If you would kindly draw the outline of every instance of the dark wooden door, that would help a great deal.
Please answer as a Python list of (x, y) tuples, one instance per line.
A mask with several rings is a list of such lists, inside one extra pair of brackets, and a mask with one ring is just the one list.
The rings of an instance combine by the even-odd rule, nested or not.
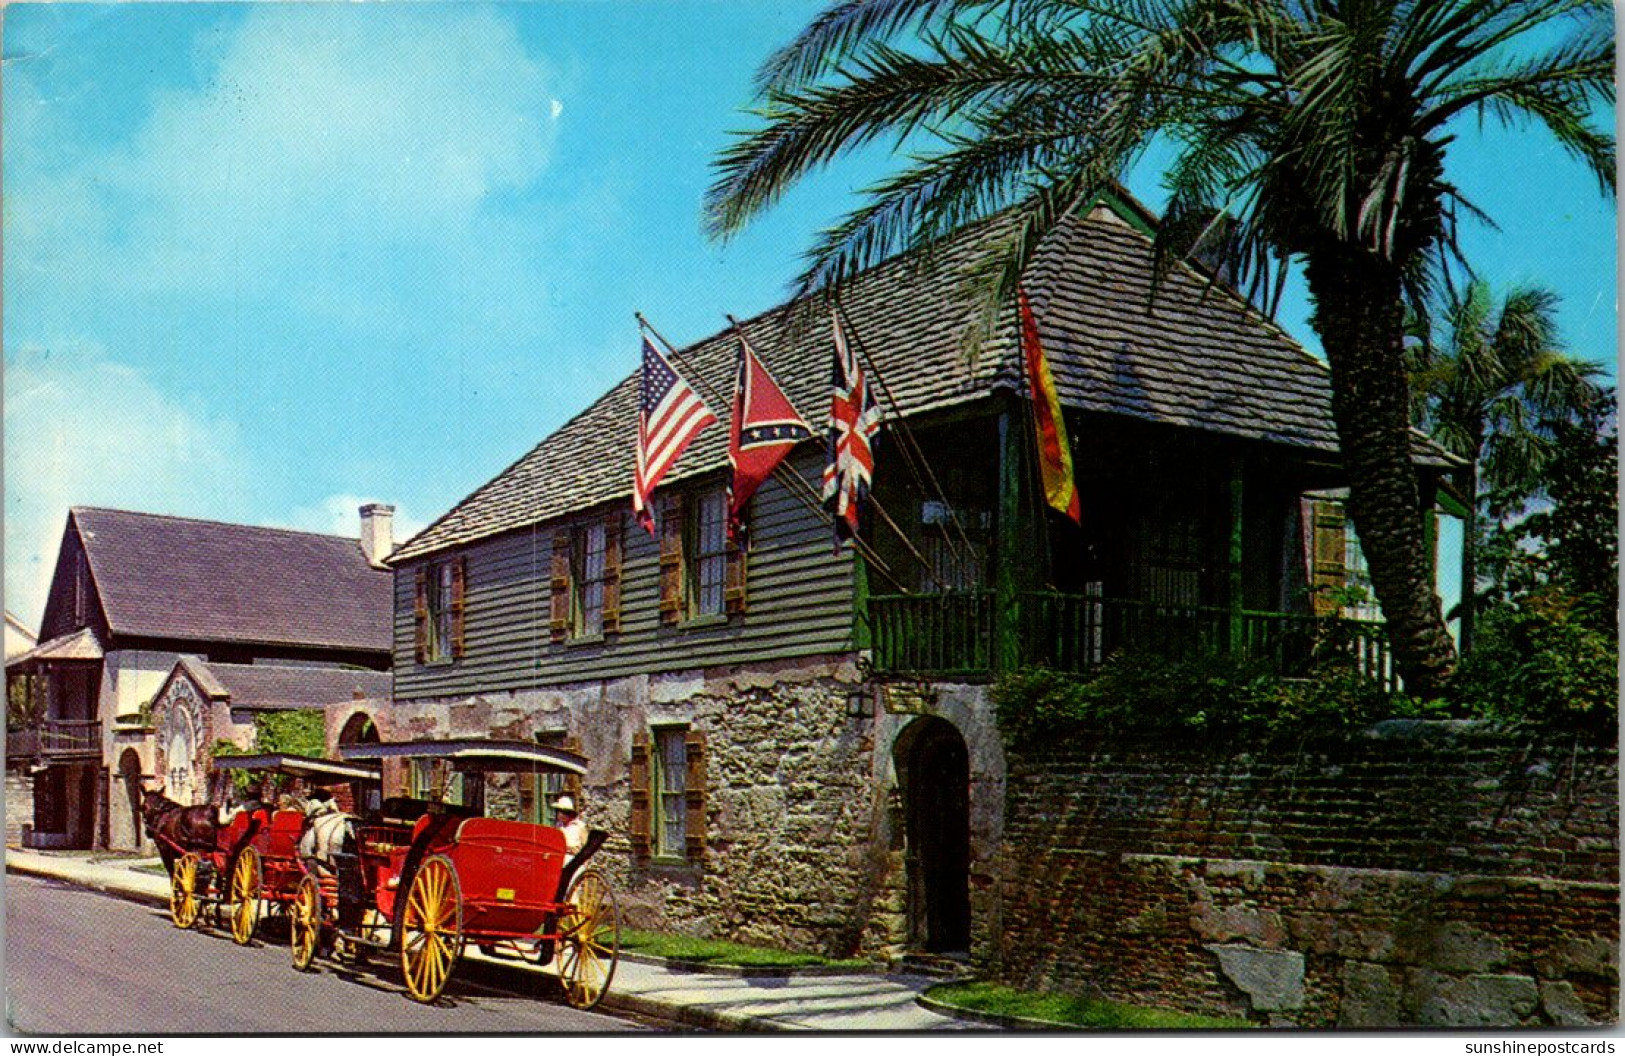
[(963, 738), (951, 724), (937, 719), (915, 742), (908, 769), (908, 821), (910, 884), (915, 903), (911, 908), (918, 943), (926, 952), (955, 953), (968, 951), (970, 935), (968, 754)]

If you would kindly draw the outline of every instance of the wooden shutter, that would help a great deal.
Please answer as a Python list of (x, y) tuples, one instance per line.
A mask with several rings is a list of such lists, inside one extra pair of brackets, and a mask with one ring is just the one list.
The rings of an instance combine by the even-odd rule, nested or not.
[[(574, 773), (566, 774), (565, 791), (575, 800), (578, 811), (584, 806), (582, 799), (582, 776)], [(569, 751), (580, 754), (582, 750), (581, 742), (578, 737), (571, 735), (565, 737), (563, 746)]]
[(1314, 610), (1317, 615), (1335, 615), (1338, 611), (1338, 604), (1328, 593), (1347, 584), (1346, 554), (1347, 550), (1346, 514), (1343, 505), (1338, 502), (1316, 500), (1311, 503), (1312, 556), (1311, 560), (1310, 579)]
[(414, 635), (415, 640), (414, 653), (415, 661), (420, 664), (427, 661), (428, 635), (428, 614), (427, 595), (429, 566), (420, 564), (415, 570)]
[(464, 637), (466, 597), (466, 556), (458, 555), (452, 563), (451, 604), (451, 635), (450, 650), (452, 658), (461, 658), (464, 654), (465, 635)]
[(679, 621), (682, 605), (682, 547), (683, 507), (679, 496), (666, 496), (661, 511), (659, 530), (660, 551), (659, 556), (660, 588), (659, 615), (661, 624), (674, 625)]
[(603, 631), (607, 634), (620, 632), (622, 565), (622, 515), (618, 510), (606, 516), (604, 527)]
[(685, 826), (686, 857), (691, 861), (703, 861), (706, 842), (706, 768), (705, 737), (702, 730), (689, 729), (684, 736), (685, 758), (685, 777), (684, 786), (686, 811)]
[(629, 838), (634, 858), (641, 861), (650, 858), (652, 845), (651, 777), (652, 773), (650, 736), (646, 730), (638, 730), (633, 737), (630, 770), (630, 801)]
[(747, 596), (746, 592), (748, 563), (748, 549), (734, 538), (729, 537), (726, 546), (724, 586), (724, 605), (726, 614), (730, 616), (743, 614), (747, 607)]
[(550, 640), (556, 643), (565, 641), (568, 636), (570, 627), (570, 594), (571, 534), (565, 526), (555, 528), (553, 538), (550, 586)]

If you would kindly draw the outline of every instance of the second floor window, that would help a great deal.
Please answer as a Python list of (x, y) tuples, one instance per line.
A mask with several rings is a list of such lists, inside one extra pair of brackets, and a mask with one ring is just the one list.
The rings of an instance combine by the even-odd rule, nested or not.
[(621, 534), (621, 514), (612, 513), (560, 526), (554, 530), (550, 592), (550, 639), (555, 642), (594, 641), (620, 630)]
[(466, 583), (466, 565), (462, 556), (421, 565), (416, 571), (415, 601), (416, 657), (418, 663), (431, 663), (451, 660), (462, 656), (464, 648), (464, 618)]
[(605, 525), (602, 520), (575, 527), (572, 532), (571, 575), (571, 637), (596, 637), (602, 635), (604, 628)]
[(685, 505), (683, 529), (684, 577), (683, 616), (688, 619), (705, 616), (722, 615), (727, 541), (725, 491), (709, 490), (698, 495)]
[(662, 623), (674, 624), (732, 616), (745, 612), (746, 551), (728, 538), (726, 523), (726, 492), (721, 486), (709, 489), (667, 496), (660, 516), (660, 614)]

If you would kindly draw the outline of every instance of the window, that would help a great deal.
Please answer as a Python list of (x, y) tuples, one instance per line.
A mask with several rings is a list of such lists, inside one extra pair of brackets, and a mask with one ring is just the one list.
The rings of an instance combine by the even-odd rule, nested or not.
[[(535, 773), (519, 775), (520, 783), (519, 787), (521, 812), (524, 819), (533, 823), (554, 826), (558, 825), (557, 813), (552, 804), (559, 796), (569, 794), (576, 802), (578, 810), (582, 809), (580, 779), (577, 775), (554, 771), (542, 771)], [(536, 742), (543, 746), (579, 751), (578, 741), (562, 732), (540, 732), (535, 735)]]
[(412, 759), (410, 765), (411, 797), (423, 800), (435, 800), (458, 805), (468, 805), (467, 790), (464, 774), (449, 769), (444, 762), (430, 759)]
[(621, 514), (615, 513), (571, 525), (563, 525), (554, 530), (550, 610), (550, 639), (555, 642), (597, 640), (620, 629)]
[(726, 522), (726, 494), (722, 487), (666, 497), (660, 516), (660, 620), (667, 625), (734, 616), (745, 612), (746, 551), (728, 537)]
[(571, 637), (588, 638), (602, 636), (604, 629), (604, 589), (606, 533), (602, 520), (575, 527), (572, 533), (571, 576)]
[(416, 633), (416, 658), (418, 663), (431, 663), (451, 660), (463, 655), (463, 642), (466, 572), (465, 559), (458, 558), (426, 564), (417, 568), (415, 613)]
[(653, 792), (655, 851), (657, 857), (677, 858), (685, 855), (686, 813), (685, 790), (685, 730), (679, 727), (654, 730), (653, 775)]
[(724, 577), (727, 554), (726, 506), (725, 493), (720, 490), (711, 490), (699, 494), (685, 506), (683, 527), (684, 581), (683, 613), (685, 619), (723, 614)]
[(670, 726), (639, 733), (634, 737), (631, 772), (632, 807), (629, 830), (634, 856), (640, 858), (702, 860), (705, 846), (705, 740), (702, 732), (685, 727)]

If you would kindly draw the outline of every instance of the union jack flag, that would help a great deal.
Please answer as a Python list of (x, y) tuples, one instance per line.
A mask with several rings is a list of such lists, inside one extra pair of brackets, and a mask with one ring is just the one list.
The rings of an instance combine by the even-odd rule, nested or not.
[(696, 436), (707, 426), (716, 422), (715, 416), (687, 383), (681, 379), (664, 356), (644, 337), (642, 349), (641, 400), (633, 495), (634, 512), (639, 522), (653, 535), (655, 528), (654, 518), (649, 508), (649, 499), (658, 483)]
[(797, 443), (813, 436), (812, 432), (763, 365), (741, 332), (739, 336), (740, 355), (731, 426), (729, 454), (733, 472), (729, 489), (729, 530), (737, 539), (743, 535), (743, 513), (750, 497)]
[(861, 367), (849, 347), (838, 317), (834, 321), (835, 356), (832, 377), (832, 401), (828, 442), (828, 457), (823, 477), (822, 499), (834, 522), (835, 546), (838, 552), (842, 543), (857, 536), (860, 509), (869, 494), (874, 470), (874, 439), (881, 422), (881, 411)]

